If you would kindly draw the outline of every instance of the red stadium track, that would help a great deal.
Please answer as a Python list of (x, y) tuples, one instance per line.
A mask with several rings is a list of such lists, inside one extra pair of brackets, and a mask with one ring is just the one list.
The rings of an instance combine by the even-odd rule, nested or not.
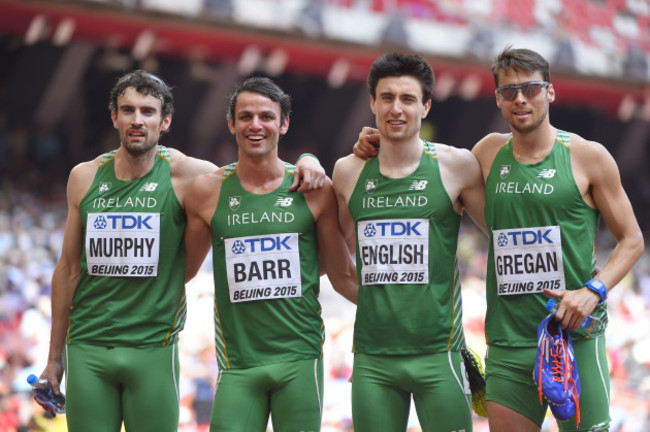
[[(65, 19), (72, 19), (74, 23), (73, 40), (83, 40), (102, 45), (109, 40), (116, 41), (122, 49), (130, 50), (144, 29), (151, 31), (156, 37), (155, 52), (159, 55), (187, 58), (199, 51), (206, 61), (223, 62), (237, 62), (246, 48), (253, 45), (259, 48), (264, 56), (281, 47), (288, 53), (287, 70), (294, 73), (326, 77), (334, 63), (340, 59), (345, 59), (351, 66), (347, 80), (363, 81), (373, 60), (385, 51), (377, 48), (322, 39), (309, 39), (297, 31), (291, 34), (250, 28), (215, 20), (188, 18), (139, 9), (128, 11), (102, 4), (92, 4), (80, 2), (57, 2), (0, 0), (0, 32), (24, 36), (32, 20), (39, 15), (46, 18), (48, 24), (45, 39), (51, 38), (58, 25)], [(600, 79), (590, 77), (561, 75), (554, 73), (553, 82), (558, 95), (556, 104), (597, 108), (615, 116), (624, 96), (631, 95), (638, 104), (644, 101), (643, 84)], [(494, 82), (486, 64), (429, 56), (437, 76), (451, 75), (460, 83), (469, 75), (477, 77), (481, 83), (479, 97), (493, 97)]]

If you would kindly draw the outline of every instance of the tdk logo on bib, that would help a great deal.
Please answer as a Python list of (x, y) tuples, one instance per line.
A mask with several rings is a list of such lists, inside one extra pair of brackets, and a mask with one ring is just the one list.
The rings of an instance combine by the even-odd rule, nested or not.
[(100, 215), (100, 216), (96, 218), (94, 223), (93, 225), (95, 229), (102, 230), (106, 228), (107, 227), (107, 223), (106, 218)]
[(232, 249), (233, 254), (238, 255), (243, 254), (246, 250), (246, 248), (244, 244), (241, 240), (238, 240), (233, 243), (231, 250)]
[(421, 221), (392, 221), (390, 222), (382, 222), (368, 223), (363, 230), (364, 236), (367, 237), (375, 237), (378, 233), (380, 237), (411, 237), (415, 236), (418, 237), (423, 235), (420, 231), (421, 227), (420, 228)]
[(533, 229), (531, 230), (521, 230), (513, 231), (503, 230), (496, 239), (496, 243), (498, 247), (517, 246), (521, 246), (551, 244), (555, 243), (551, 235), (552, 229)]
[(108, 214), (100, 215), (94, 220), (93, 227), (98, 230), (102, 230), (107, 228), (113, 230), (153, 230), (151, 223), (152, 216), (116, 214), (117, 215)]
[(290, 251), (293, 249), (289, 243), (291, 236), (273, 236), (271, 237), (255, 237), (234, 241), (232, 247), (232, 252), (237, 255), (240, 255), (248, 250), (251, 253), (281, 251)]

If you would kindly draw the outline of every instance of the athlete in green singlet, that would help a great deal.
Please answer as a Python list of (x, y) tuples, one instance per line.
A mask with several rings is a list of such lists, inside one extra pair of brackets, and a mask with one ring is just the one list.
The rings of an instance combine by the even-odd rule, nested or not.
[[(488, 345), (486, 360), (488, 410), (490, 431), (539, 431), (547, 408), (539, 403), (538, 391), (531, 377), (537, 349), (537, 326), (547, 312), (544, 306), (550, 295), (561, 300), (556, 316), (565, 328), (571, 328), (581, 386), (579, 431), (603, 431), (609, 429), (609, 374), (606, 356), (604, 331), (607, 320), (605, 295), (627, 274), (643, 252), (643, 238), (629, 201), (622, 187), (616, 162), (602, 145), (554, 128), (549, 122), (549, 105), (557, 95), (550, 81), (549, 63), (534, 51), (507, 47), (497, 58), (492, 68), (496, 87), (496, 102), (511, 129), (511, 134), (490, 134), (477, 143), (473, 151), (480, 164), (486, 186), (486, 220), (491, 232), (487, 278), (487, 300), (486, 333)], [(599, 271), (595, 266), (594, 242), (600, 216), (619, 243), (607, 262)], [(598, 332), (588, 335), (577, 327), (588, 314), (599, 316), (603, 324)], [(599, 293), (585, 286), (594, 277), (608, 288)], [(575, 420), (560, 423), (560, 431), (576, 430)]]
[(371, 109), (375, 115), (382, 148), (377, 157), (364, 161), (352, 155), (340, 159), (335, 166), (333, 180), (339, 206), (339, 219), (350, 249), (356, 252), (360, 288), (354, 334), (354, 367), (352, 377), (352, 413), (355, 432), (402, 432), (406, 430), (411, 397), (414, 401), (421, 427), (425, 432), (461, 430), (472, 431), (472, 405), (460, 350), (465, 344), (462, 326), (462, 305), (456, 253), (461, 214), (464, 208), (482, 228), (483, 184), (478, 163), (469, 151), (419, 139), (421, 123), (430, 109), (434, 80), (433, 71), (424, 59), (415, 55), (387, 54), (374, 62), (368, 76)]
[[(186, 156), (179, 151), (158, 145), (159, 137), (170, 128), (173, 111), (173, 98), (169, 87), (159, 78), (143, 71), (136, 71), (122, 76), (111, 91), (109, 106), (114, 127), (119, 131), (120, 148), (78, 165), (71, 171), (67, 188), (68, 210), (62, 256), (54, 271), (52, 283), (52, 330), (48, 363), (41, 376), (59, 393), (65, 363), (66, 383), (66, 414), (69, 432), (102, 430), (118, 432), (123, 424), (127, 431), (146, 432), (177, 431), (179, 408), (177, 339), (185, 321), (185, 252), (182, 240), (186, 221), (183, 203), (191, 181), (196, 175), (214, 171), (217, 167), (211, 163)], [(311, 168), (310, 179), (318, 186), (318, 173)]]
[(318, 296), (321, 269), (327, 273), (335, 289), (356, 304), (358, 283), (353, 263), (338, 225), (335, 198), (330, 181), (321, 189), (306, 193), (289, 192), (294, 176), (293, 167), (278, 158), (278, 141), (289, 128), (290, 98), (269, 78), (250, 78), (238, 86), (230, 100), (227, 123), (239, 146), (239, 162), (195, 178), (185, 201), (188, 220), (186, 239), (188, 254), (188, 277), (193, 277), (211, 245), (213, 249), (215, 292), (215, 340), (219, 372), (210, 429), (215, 432), (265, 432), (270, 414), (275, 432), (320, 431), (323, 390), (322, 350), (325, 333)]
[[(487, 274), (487, 299), (486, 332), (488, 347), (486, 363), (489, 430), (499, 432), (539, 432), (547, 410), (539, 401), (539, 394), (531, 375), (537, 353), (537, 326), (547, 312), (544, 306), (549, 296), (562, 299), (555, 317), (571, 330), (581, 387), (579, 431), (605, 431), (609, 429), (609, 377), (604, 334), (607, 321), (605, 296), (607, 292), (619, 283), (643, 253), (643, 238), (628, 198), (621, 184), (618, 168), (612, 157), (601, 144), (554, 128), (549, 121), (549, 104), (555, 100), (556, 92), (550, 80), (550, 66), (544, 58), (534, 51), (507, 47), (497, 58), (492, 70), (496, 86), (496, 102), (510, 126), (511, 134), (489, 134), (471, 150), (479, 162), (486, 185), (485, 216), (491, 236)], [(600, 217), (619, 243), (600, 271), (595, 266), (594, 243)], [(373, 156), (378, 136), (372, 128), (363, 128), (354, 152), (361, 157)], [(603, 326), (591, 335), (578, 327), (589, 313), (599, 317)], [(599, 279), (606, 288), (599, 294), (585, 285), (593, 279)], [(561, 431), (576, 431), (575, 418), (559, 424)]]

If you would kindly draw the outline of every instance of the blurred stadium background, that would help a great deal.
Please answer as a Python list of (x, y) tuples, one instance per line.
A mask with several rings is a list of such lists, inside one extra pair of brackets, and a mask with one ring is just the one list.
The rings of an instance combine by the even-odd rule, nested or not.
[[(225, 102), (235, 83), (251, 75), (270, 75), (293, 97), (292, 127), (280, 143), (282, 157), (292, 162), (302, 152), (316, 153), (330, 174), (335, 160), (349, 152), (362, 125), (373, 125), (364, 80), (371, 62), (382, 53), (394, 50), (413, 51), (428, 57), (437, 75), (433, 107), (423, 126), (422, 137), (468, 149), (487, 132), (509, 130), (494, 103), (494, 85), (488, 67), (494, 56), (507, 44), (534, 49), (550, 60), (557, 99), (550, 109), (553, 125), (603, 143), (615, 157), (646, 238), (650, 233), (650, 69), (650, 0), (41, 0), (0, 0), (0, 431), (66, 431), (64, 417), (51, 420), (31, 401), (25, 377), (44, 369), (49, 339), (49, 302), (51, 274), (60, 252), (66, 210), (64, 185), (71, 167), (119, 144), (108, 113), (108, 93), (118, 76), (137, 67), (159, 74), (175, 88), (176, 108), (171, 132), (160, 142), (221, 165), (236, 160), (236, 146), (225, 125)], [(612, 431), (650, 431), (650, 259), (647, 253), (609, 298), (610, 324), (607, 336), (612, 380)], [(188, 285), (188, 323), (182, 335), (181, 431), (207, 431), (217, 369), (213, 350), (211, 269), (208, 260), (202, 273)], [(325, 400), (323, 432), (351, 431), (348, 379), (352, 365), (351, 336), (354, 308), (335, 295), (323, 277), (322, 302), (327, 331)], [(463, 225), (459, 249), (464, 292), (464, 321), (469, 344), (481, 353), (485, 350), (483, 334), (486, 240), (470, 222)], [(596, 249), (602, 263), (609, 255), (614, 240), (602, 229)], [(487, 431), (487, 423), (476, 417), (475, 431)], [(549, 416), (543, 430), (557, 430)], [(409, 431), (420, 430), (414, 414)]]

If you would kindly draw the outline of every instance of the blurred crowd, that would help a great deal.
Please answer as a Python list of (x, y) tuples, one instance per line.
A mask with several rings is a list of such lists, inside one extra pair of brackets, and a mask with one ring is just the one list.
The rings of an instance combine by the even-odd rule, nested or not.
[[(509, 41), (525, 40), (534, 49), (553, 61), (555, 68), (587, 74), (650, 82), (650, 5), (644, 0), (342, 0), (186, 0), (182, 2), (171, 0), (86, 0), (96, 5), (101, 2), (110, 7), (161, 12), (191, 18), (195, 17), (281, 31), (297, 31), (310, 38), (320, 37), (370, 45), (383, 44), (406, 47), (420, 52), (462, 58), (467, 56), (490, 60), (496, 46), (499, 50)], [(445, 35), (454, 34), (452, 38), (438, 37)], [(363, 26), (353, 24), (363, 22)]]
[[(65, 202), (59, 198), (14, 190), (0, 194), (0, 431), (66, 431), (64, 415), (51, 420), (32, 400), (26, 378), (31, 373), (40, 374), (46, 362), (49, 339), (51, 275), (60, 253), (66, 210)], [(650, 430), (650, 255), (646, 254), (634, 269), (609, 296), (608, 359), (610, 364), (612, 388), (612, 431), (638, 432)], [(179, 430), (183, 432), (207, 432), (217, 373), (217, 368), (213, 342), (213, 306), (211, 261), (209, 256), (200, 274), (187, 285), (188, 319), (180, 341), (181, 365), (181, 422)], [(349, 380), (352, 367), (352, 328), (356, 308), (333, 291), (327, 278), (323, 276), (321, 299), (326, 328), (326, 338), (324, 354), (326, 374), (323, 425), (323, 432), (351, 431), (350, 386)], [(485, 312), (484, 276), (486, 261), (486, 238), (469, 222), (465, 222), (461, 231), (458, 253), (461, 265), (464, 303), (464, 323), (468, 345), (483, 356), (485, 350), (483, 323)], [(600, 263), (609, 256), (612, 239), (608, 232), (600, 232), (597, 251)], [(475, 432), (487, 431), (487, 421), (476, 416)], [(416, 413), (413, 409), (409, 432), (419, 431)], [(549, 415), (544, 431), (557, 430), (554, 420)]]

